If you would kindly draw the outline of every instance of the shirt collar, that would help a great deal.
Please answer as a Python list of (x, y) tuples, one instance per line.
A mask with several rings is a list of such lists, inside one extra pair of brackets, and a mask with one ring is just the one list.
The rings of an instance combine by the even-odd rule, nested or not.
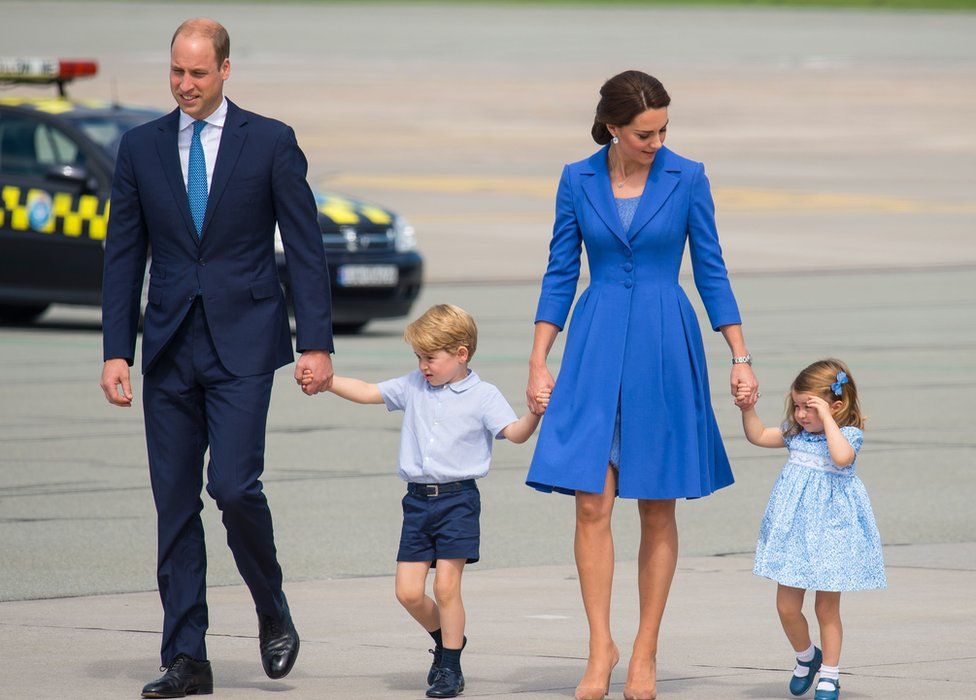
[[(228, 102), (225, 96), (221, 103), (213, 113), (204, 119), (205, 123), (221, 128), (224, 126), (228, 109)], [(179, 131), (182, 131), (192, 125), (196, 120), (181, 110), (180, 112)]]
[(475, 385), (481, 381), (477, 374), (473, 371), (469, 369), (469, 373), (464, 379), (447, 385), (454, 393), (461, 393)]

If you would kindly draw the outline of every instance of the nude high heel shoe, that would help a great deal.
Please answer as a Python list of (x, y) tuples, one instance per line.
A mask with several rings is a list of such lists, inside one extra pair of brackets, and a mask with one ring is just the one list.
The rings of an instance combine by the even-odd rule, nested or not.
[[(656, 700), (657, 696), (656, 688), (648, 686), (644, 687), (638, 686), (633, 686), (628, 684), (624, 686), (623, 693), (624, 700)], [(654, 663), (656, 677), (656, 657)]]
[(619, 661), (619, 651), (615, 650), (614, 659), (607, 674), (605, 686), (583, 686), (582, 683), (577, 686), (574, 696), (575, 700), (603, 700), (609, 694), (610, 682), (613, 671)]

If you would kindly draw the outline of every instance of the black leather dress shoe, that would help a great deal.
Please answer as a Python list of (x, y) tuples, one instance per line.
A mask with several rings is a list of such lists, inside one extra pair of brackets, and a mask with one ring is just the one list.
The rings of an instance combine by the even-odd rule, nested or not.
[(266, 615), (259, 615), (259, 641), (262, 664), (268, 677), (279, 680), (288, 674), (296, 661), (299, 650), (300, 642), (298, 635), (290, 616), (284, 620), (278, 620)]
[(455, 697), (464, 691), (465, 684), (462, 672), (447, 668), (442, 667), (437, 670), (433, 683), (427, 691), (426, 696), (432, 698), (450, 698)]
[(142, 698), (180, 698), (190, 695), (213, 694), (213, 679), (210, 661), (198, 661), (180, 653), (167, 667), (161, 667), (165, 672), (163, 676), (156, 680), (145, 685), (142, 691)]
[[(441, 660), (443, 647), (438, 645), (433, 649), (428, 650), (433, 656), (433, 660), (427, 675), (427, 682), (428, 686), (433, 685), (437, 672), (441, 664)], [(467, 640), (466, 636), (463, 636), (462, 651), (466, 645)]]

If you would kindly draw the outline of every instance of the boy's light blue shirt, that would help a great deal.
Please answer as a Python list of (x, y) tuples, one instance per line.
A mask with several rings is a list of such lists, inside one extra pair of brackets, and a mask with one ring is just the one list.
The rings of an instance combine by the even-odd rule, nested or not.
[(514, 410), (495, 386), (483, 381), (472, 370), (464, 380), (438, 387), (431, 386), (418, 369), (409, 374), (379, 383), (378, 387), (389, 411), (404, 410), (405, 414), (402, 426), (397, 476), (408, 482), (423, 483), (442, 483), (484, 477), (488, 472), (494, 438), (504, 439), (499, 433), (508, 425), (517, 420)]

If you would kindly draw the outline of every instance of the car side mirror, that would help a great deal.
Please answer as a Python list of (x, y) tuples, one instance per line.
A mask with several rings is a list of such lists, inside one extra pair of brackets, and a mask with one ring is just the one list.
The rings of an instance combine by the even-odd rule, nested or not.
[(98, 182), (89, 172), (86, 167), (74, 165), (60, 165), (50, 168), (45, 175), (48, 180), (81, 187), (87, 191), (92, 192), (98, 190)]

